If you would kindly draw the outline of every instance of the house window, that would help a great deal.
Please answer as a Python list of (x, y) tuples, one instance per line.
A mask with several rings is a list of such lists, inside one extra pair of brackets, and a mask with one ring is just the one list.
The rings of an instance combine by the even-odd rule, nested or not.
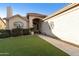
[(14, 27), (17, 28), (23, 28), (24, 24), (22, 22), (18, 21), (19, 22), (14, 22)]

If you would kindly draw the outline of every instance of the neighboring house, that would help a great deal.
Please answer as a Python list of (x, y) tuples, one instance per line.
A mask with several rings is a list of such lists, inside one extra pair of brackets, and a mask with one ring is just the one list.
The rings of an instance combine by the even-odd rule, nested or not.
[(20, 28), (27, 29), (28, 28), (27, 19), (19, 15), (15, 15), (11, 17), (10, 17), (7, 19), (5, 18), (7, 22), (7, 24), (6, 22), (7, 26), (6, 29), (13, 30), (11, 29)]
[(0, 18), (0, 29), (5, 29), (6, 27), (6, 21)]
[(75, 44), (79, 46), (79, 4), (71, 4), (58, 11), (54, 13), (43, 19), (43, 22), (41, 24), (41, 31), (42, 33), (53, 37), (54, 36), (56, 36), (62, 40), (70, 43)]
[(35, 32), (40, 32), (40, 25), (42, 21), (42, 19), (43, 19), (47, 16), (45, 15), (34, 13), (29, 13), (25, 16), (22, 16), (18, 14), (17, 15), (13, 15), (13, 12), (11, 7), (7, 7), (7, 17), (6, 18), (2, 18), (6, 21), (6, 28), (5, 29), (11, 30), (15, 28), (21, 28), (25, 29), (34, 28), (35, 30)]

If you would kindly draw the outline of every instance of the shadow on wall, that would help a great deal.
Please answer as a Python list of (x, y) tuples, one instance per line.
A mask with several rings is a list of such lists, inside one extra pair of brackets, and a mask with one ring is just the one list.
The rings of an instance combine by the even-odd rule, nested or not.
[(53, 29), (51, 25), (52, 24), (50, 24), (47, 22), (42, 22), (41, 25), (41, 34), (52, 37), (52, 38), (59, 39), (57, 36), (52, 33), (52, 29)]

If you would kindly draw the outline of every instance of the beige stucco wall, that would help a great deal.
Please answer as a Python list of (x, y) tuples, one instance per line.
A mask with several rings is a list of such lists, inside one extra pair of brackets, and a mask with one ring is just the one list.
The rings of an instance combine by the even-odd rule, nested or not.
[(41, 28), (41, 33), (46, 35), (50, 35), (50, 36), (54, 37), (53, 33), (50, 31), (52, 31), (50, 26), (48, 22), (43, 22), (42, 21), (41, 26), (40, 30)]
[[(0, 18), (0, 29), (5, 29), (6, 27), (6, 26), (1, 20)], [(6, 23), (6, 21), (4, 19), (3, 21)]]
[(9, 21), (9, 28), (7, 29), (11, 29), (10, 30), (16, 27), (14, 27), (14, 22), (18, 22), (19, 21), (23, 23), (24, 24), (23, 28), (25, 29), (29, 28), (28, 27), (27, 21), (22, 18), (17, 16), (18, 17), (11, 18)]
[(33, 16), (29, 16), (29, 28), (32, 28), (33, 26), (33, 20), (37, 18), (37, 19), (41, 19), (42, 20), (44, 18)]
[[(52, 17), (48, 19), (45, 21), (43, 22), (48, 22), (50, 25), (52, 21), (53, 23), (54, 21), (54, 26), (55, 27), (51, 28), (51, 33), (53, 33), (54, 34), (62, 40), (69, 42), (74, 44), (79, 45), (79, 6), (77, 7), (76, 7), (59, 15), (55, 17)], [(46, 30), (47, 28), (48, 27), (43, 27), (45, 28), (41, 27)], [(45, 31), (46, 32), (49, 30)], [(47, 34), (49, 34), (48, 32)], [(53, 15), (53, 14), (52, 13), (52, 15)], [(43, 29), (43, 31), (44, 31), (44, 30)]]

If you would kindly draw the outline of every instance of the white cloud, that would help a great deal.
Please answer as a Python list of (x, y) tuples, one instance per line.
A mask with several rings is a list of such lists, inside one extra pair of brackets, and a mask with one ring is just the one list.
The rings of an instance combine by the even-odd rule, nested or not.
[(1, 15), (0, 13), (0, 17), (3, 18), (6, 16), (2, 14)]

